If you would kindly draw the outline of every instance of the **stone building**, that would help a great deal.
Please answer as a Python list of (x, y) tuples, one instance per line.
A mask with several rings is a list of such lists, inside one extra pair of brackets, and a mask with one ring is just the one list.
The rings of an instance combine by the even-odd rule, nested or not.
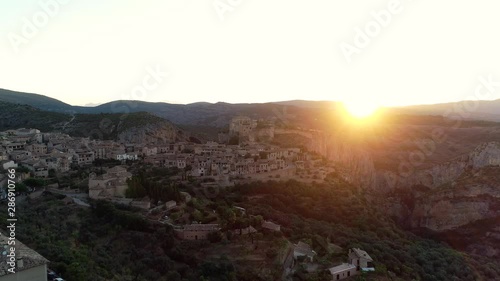
[(15, 273), (9, 272), (10, 265), (9, 264), (11, 258), (9, 256), (9, 250), (12, 245), (8, 245), (8, 241), (7, 236), (0, 232), (0, 247), (2, 247), (2, 251), (6, 251), (7, 255), (0, 255), (0, 281), (47, 281), (47, 265), (49, 261), (32, 249), (23, 244), (19, 240), (15, 240), (15, 256), (14, 260), (15, 268)]
[(94, 173), (89, 175), (89, 197), (93, 199), (102, 199), (116, 197), (125, 197), (125, 192), (128, 186), (126, 181), (133, 175), (127, 171), (126, 168), (119, 166), (115, 166), (107, 171), (105, 174), (98, 176)]
[(189, 224), (191, 225), (186, 225), (181, 229), (177, 229), (176, 228), (175, 233), (179, 239), (188, 240), (205, 240), (207, 239), (209, 234), (220, 230), (220, 228), (218, 224)]

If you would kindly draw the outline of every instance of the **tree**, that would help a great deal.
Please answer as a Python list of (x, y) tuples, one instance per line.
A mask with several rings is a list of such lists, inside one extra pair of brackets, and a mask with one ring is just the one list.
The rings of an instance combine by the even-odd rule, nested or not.
[(51, 179), (52, 178), (56, 177), (56, 170), (54, 169), (49, 169), (48, 171), (48, 175)]
[(174, 271), (170, 271), (167, 273), (166, 280), (171, 281), (181, 281), (182, 279), (181, 275), (178, 272)]
[(216, 243), (221, 241), (223, 237), (222, 238), (222, 233), (219, 231), (214, 231), (216, 232), (212, 232), (207, 235), (207, 239), (212, 243)]
[(192, 171), (192, 166), (190, 165), (186, 165), (186, 166), (183, 170), (184, 173), (184, 177), (182, 178), (186, 179), (187, 177), (187, 173), (190, 171)]
[(252, 226), (257, 227), (261, 226), (261, 225), (263, 221), (263, 217), (260, 215), (256, 215), (258, 216), (254, 216), (250, 217), (250, 223)]
[(127, 183), (128, 187), (125, 192), (126, 197), (129, 198), (142, 198), (146, 196), (147, 194), (146, 190), (143, 185), (141, 178), (135, 176), (127, 180)]
[(268, 152), (264, 152), (263, 151), (259, 152), (259, 155), (260, 159), (267, 159), (269, 153)]
[(27, 186), (36, 187), (42, 187), (46, 185), (46, 181), (44, 179), (34, 178), (28, 178), (30, 179), (26, 179), (23, 183), (27, 185)]
[(238, 136), (234, 136), (230, 138), (228, 142), (229, 145), (238, 145), (239, 143), (239, 138)]
[(70, 276), (71, 280), (79, 281), (83, 281), (86, 280), (86, 272), (84, 268), (80, 265), (80, 263), (75, 262), (73, 263), (72, 263), (68, 266), (66, 274), (68, 276)]

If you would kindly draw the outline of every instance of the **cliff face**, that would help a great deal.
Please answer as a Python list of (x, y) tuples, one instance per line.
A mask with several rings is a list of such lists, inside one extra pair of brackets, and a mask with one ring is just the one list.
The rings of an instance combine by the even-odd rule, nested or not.
[(407, 226), (414, 228), (424, 228), (439, 232), (455, 229), (481, 220), (495, 218), (500, 216), (500, 166), (500, 143), (491, 142), (480, 145), (468, 155), (459, 158), (455, 161), (435, 166), (430, 169), (419, 171), (406, 178), (400, 177), (396, 186), (397, 194), (394, 201), (387, 206), (393, 216), (407, 222)]
[[(491, 184), (468, 184), (460, 185), (455, 183), (453, 187), (444, 190), (429, 194), (423, 194), (416, 198), (415, 206), (410, 215), (411, 226), (414, 228), (423, 227), (435, 231), (440, 232), (457, 228), (480, 220), (500, 217), (500, 188)], [(481, 176), (472, 176), (476, 178)]]
[(490, 142), (479, 146), (469, 154), (459, 158), (455, 161), (435, 166), (430, 169), (419, 171), (407, 178), (400, 178), (397, 187), (388, 193), (388, 198), (379, 198), (386, 211), (402, 225), (415, 230), (434, 233), (438, 239), (445, 241), (454, 247), (472, 254), (491, 259), (500, 259), (500, 144)]
[(426, 169), (414, 170), (411, 174), (403, 176), (397, 171), (390, 172), (377, 170), (371, 154), (361, 146), (337, 140), (332, 137), (317, 136), (312, 138), (310, 149), (319, 153), (336, 162), (344, 178), (353, 184), (358, 185), (370, 191), (375, 201), (384, 209), (387, 214), (397, 220), (402, 225), (410, 229), (433, 233), (454, 246), (475, 254), (479, 254), (489, 257), (500, 258), (500, 144), (496, 142), (487, 142), (478, 146), (469, 153), (456, 158), (452, 161), (436, 165)]
[(377, 181), (377, 173), (375, 169), (374, 163), (369, 153), (368, 153), (360, 146), (351, 144), (332, 135), (326, 135), (321, 133), (317, 133), (312, 136), (309, 148), (310, 150), (318, 153), (337, 164), (338, 168), (345, 180), (355, 185), (366, 188), (371, 188), (375, 186)]
[(398, 178), (398, 182), (396, 187), (400, 187), (411, 186), (419, 184), (427, 186), (432, 188), (436, 188), (444, 184), (454, 181), (468, 169), (477, 169), (492, 165), (500, 165), (500, 143), (496, 142), (488, 142), (480, 145), (469, 154), (458, 158), (450, 162), (434, 166), (429, 169), (417, 171), (405, 178), (400, 176)]
[(437, 189), (422, 193), (415, 193), (414, 207), (400, 204), (398, 206), (406, 211), (406, 220), (410, 223), (410, 227), (414, 229), (426, 229), (434, 231), (440, 239), (446, 241), (456, 248), (490, 258), (500, 259), (500, 167), (489, 166), (477, 169), (472, 169), (462, 174), (460, 178), (447, 185)]

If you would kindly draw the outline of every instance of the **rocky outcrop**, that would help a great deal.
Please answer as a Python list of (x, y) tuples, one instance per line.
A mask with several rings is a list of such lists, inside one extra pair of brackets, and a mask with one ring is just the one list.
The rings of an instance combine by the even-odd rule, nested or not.
[(170, 143), (177, 141), (185, 141), (186, 139), (184, 132), (178, 129), (172, 124), (166, 121), (164, 122), (160, 122), (137, 127), (130, 128), (123, 131), (118, 134), (118, 141), (124, 143), (134, 143), (153, 144), (158, 145)]
[[(396, 188), (399, 192), (396, 197), (400, 199), (388, 204), (387, 209), (393, 211), (392, 215), (408, 222), (410, 228), (424, 228), (439, 232), (456, 229), (481, 220), (500, 217), (500, 166), (500, 143), (490, 142), (481, 145), (467, 155), (459, 158), (455, 161), (435, 166), (430, 169), (418, 171), (409, 177), (400, 179)], [(417, 186), (425, 186), (424, 190), (418, 189)], [(406, 196), (406, 200), (401, 199)]]
[(476, 186), (472, 187), (466, 187), (463, 189), (471, 189), (471, 191), (450, 191), (442, 192), (432, 195), (428, 195), (418, 199), (410, 218), (412, 228), (423, 227), (438, 232), (457, 228), (471, 223), (476, 221), (500, 216), (500, 211), (497, 207), (500, 203), (500, 189), (487, 186)]
[(309, 150), (319, 153), (335, 163), (343, 178), (354, 185), (366, 188), (371, 188), (376, 185), (377, 173), (375, 169), (374, 162), (369, 153), (366, 152), (362, 147), (337, 138), (333, 135), (328, 135), (321, 133), (314, 133), (309, 146)]
[(310, 148), (335, 162), (344, 179), (369, 191), (371, 199), (402, 226), (427, 234), (432, 234), (456, 248), (491, 258), (500, 258), (500, 180), (500, 142), (489, 142), (479, 145), (469, 153), (457, 157), (453, 160), (423, 169), (412, 167), (411, 172), (405, 174), (400, 171), (382, 171), (375, 168), (372, 155), (361, 146), (342, 141), (330, 136), (319, 135), (312, 138)]
[(472, 169), (477, 169), (489, 166), (500, 166), (500, 143), (496, 142), (488, 142), (480, 145), (467, 155), (461, 156), (452, 161), (434, 166), (428, 169), (420, 170), (415, 170), (409, 173), (398, 171), (377, 171), (378, 175), (378, 180), (374, 186), (380, 190), (391, 190), (397, 188), (410, 188), (416, 185), (423, 185), (432, 188), (437, 188), (443, 185), (454, 181), (460, 177), (465, 171)]

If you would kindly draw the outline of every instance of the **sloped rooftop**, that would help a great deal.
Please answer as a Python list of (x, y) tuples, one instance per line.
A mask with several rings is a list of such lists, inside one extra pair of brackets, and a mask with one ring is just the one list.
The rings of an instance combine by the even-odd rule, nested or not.
[[(23, 262), (23, 266), (20, 268), (16, 266), (16, 272), (18, 272), (49, 263), (49, 261), (34, 250), (28, 247), (16, 239), (15, 242), (16, 254), (16, 258), (22, 258)], [(8, 268), (10, 268), (7, 262), (7, 257), (2, 252), (7, 250), (6, 249), (12, 247), (8, 245), (8, 237), (4, 233), (0, 232), (0, 276), (8, 275)]]

